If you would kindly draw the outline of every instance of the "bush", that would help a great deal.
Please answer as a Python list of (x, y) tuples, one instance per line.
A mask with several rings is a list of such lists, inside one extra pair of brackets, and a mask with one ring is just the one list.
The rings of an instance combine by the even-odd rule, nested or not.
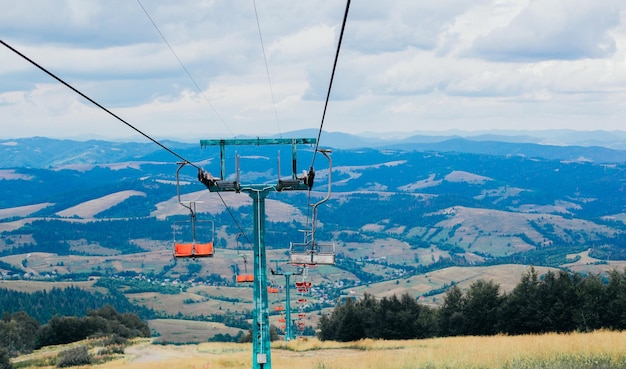
[(124, 354), (125, 352), (124, 346), (116, 345), (114, 346), (107, 346), (99, 351), (98, 354), (103, 356), (105, 355)]
[(127, 339), (118, 335), (114, 334), (105, 339), (103, 343), (104, 343), (105, 346), (116, 345), (126, 345), (128, 341)]
[(0, 348), (0, 369), (12, 369), (12, 364), (10, 360), (9, 354), (7, 350), (3, 348)]
[(64, 351), (60, 353), (58, 358), (57, 365), (58, 368), (66, 367), (82, 365), (90, 365), (92, 360), (90, 355), (86, 346), (79, 346)]

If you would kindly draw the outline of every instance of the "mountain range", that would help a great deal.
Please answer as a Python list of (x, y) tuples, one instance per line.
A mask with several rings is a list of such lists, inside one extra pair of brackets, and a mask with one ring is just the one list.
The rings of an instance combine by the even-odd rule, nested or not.
[[(325, 281), (366, 284), (371, 288), (398, 279), (422, 276), (457, 268), (532, 265), (593, 273), (626, 266), (626, 151), (619, 149), (625, 134), (599, 132), (561, 135), (582, 145), (549, 145), (532, 135), (455, 137), (445, 136), (415, 136), (391, 140), (324, 132), (319, 143), (332, 148), (332, 198), (319, 209), (318, 239), (336, 244), (337, 266), (322, 269)], [(171, 259), (172, 222), (187, 219), (188, 211), (178, 204), (175, 172), (180, 159), (152, 143), (58, 140), (38, 137), (0, 141), (0, 192), (0, 272), (10, 273), (95, 273), (101, 270), (145, 272), (141, 254), (156, 255), (151, 270), (175, 278), (182, 273), (180, 268), (167, 268)], [(216, 223), (213, 236), (225, 256), (216, 258), (210, 269), (231, 276), (240, 252), (251, 247), (251, 199), (243, 194), (225, 193), (219, 198), (196, 180), (196, 169), (188, 166), (181, 171), (180, 188), (183, 200), (197, 202), (199, 215)], [(310, 203), (327, 195), (329, 168), (324, 158), (314, 160), (316, 175), (312, 191), (272, 193), (267, 202), (267, 242), (276, 258), (284, 257), (290, 242), (302, 239), (300, 230), (308, 226)], [(265, 184), (278, 178), (277, 157), (281, 156), (281, 174), (290, 173), (290, 161), (283, 157), (291, 147), (238, 147), (242, 181)], [(198, 144), (164, 141), (164, 145), (189, 161), (213, 173), (219, 173), (219, 149), (201, 148)], [(421, 296), (433, 292), (454, 280), (405, 285)], [(314, 157), (312, 147), (304, 146), (298, 152), (298, 172), (307, 170)], [(98, 265), (87, 263), (69, 267), (64, 261), (68, 254), (79, 260), (101, 258)], [(234, 179), (235, 151), (228, 151), (227, 175)], [(315, 137), (315, 132), (291, 132), (283, 137)], [(602, 142), (604, 146), (585, 146), (581, 143)]]

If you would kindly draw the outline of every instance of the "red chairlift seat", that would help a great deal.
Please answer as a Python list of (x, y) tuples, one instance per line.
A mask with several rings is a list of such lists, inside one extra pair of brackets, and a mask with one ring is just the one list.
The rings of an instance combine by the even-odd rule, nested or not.
[(176, 243), (175, 245), (175, 249), (174, 256), (177, 257), (192, 257), (193, 253), (193, 244), (191, 243)]
[(174, 256), (182, 258), (187, 257), (195, 258), (196, 257), (213, 257), (214, 255), (213, 242), (206, 243), (175, 243)]
[[(187, 221), (180, 221), (174, 222), (172, 228), (174, 239), (174, 257), (178, 258), (214, 257), (215, 224), (210, 220), (197, 220), (196, 201), (190, 201), (186, 203), (181, 201), (179, 176), (179, 172), (188, 162), (179, 163), (176, 174), (177, 197), (180, 205), (189, 210), (191, 218)], [(200, 239), (208, 242), (199, 242), (195, 235), (201, 235)]]
[[(236, 281), (238, 283), (254, 282), (254, 275), (249, 273), (248, 272), (247, 260), (246, 255), (242, 254), (239, 254), (243, 259), (244, 272), (240, 274), (239, 273), (239, 268), (237, 268)], [(239, 243), (239, 236), (243, 234), (241, 232), (237, 238), (237, 242)]]
[(239, 283), (254, 282), (254, 276), (251, 274), (242, 274), (236, 276), (236, 282)]
[(213, 242), (209, 242), (207, 243), (199, 243), (195, 244), (195, 257), (210, 257), (214, 256)]
[(300, 292), (309, 292), (310, 287), (311, 289), (312, 284), (311, 282), (307, 282), (303, 281), (301, 282), (297, 282), (295, 283), (297, 291)]
[(307, 299), (301, 298), (302, 299), (298, 299), (297, 302), (300, 303), (306, 303), (307, 301)]

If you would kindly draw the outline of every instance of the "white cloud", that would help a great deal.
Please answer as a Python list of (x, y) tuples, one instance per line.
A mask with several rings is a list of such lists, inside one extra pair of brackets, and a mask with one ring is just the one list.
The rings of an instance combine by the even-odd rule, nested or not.
[[(456, 2), (393, 0), (385, 2), (352, 2), (324, 128), (330, 131), (361, 132), (405, 131), (447, 129), (538, 128), (621, 129), (626, 78), (626, 4), (620, 0), (460, 0)], [(0, 36), (13, 46), (150, 135), (188, 139), (269, 134), (319, 126), (346, 2), (331, 0), (269, 0), (256, 3), (276, 106), (272, 101), (252, 2), (218, 0), (146, 1), (142, 3), (198, 85), (198, 91), (136, 1), (119, 0), (86, 2), (73, 0), (14, 2), (0, 0)], [(4, 138), (43, 135), (59, 137), (141, 137), (6, 49), (0, 47), (0, 121), (10, 125), (0, 135)]]
[(473, 50), (476, 55), (487, 59), (503, 61), (531, 61), (536, 60), (598, 58), (609, 56), (616, 51), (616, 43), (609, 31), (620, 23), (619, 11), (626, 9), (626, 4), (620, 0), (579, 0), (566, 2), (559, 0), (531, 0), (526, 8), (521, 11), (508, 25), (494, 30), (487, 35), (476, 39)]

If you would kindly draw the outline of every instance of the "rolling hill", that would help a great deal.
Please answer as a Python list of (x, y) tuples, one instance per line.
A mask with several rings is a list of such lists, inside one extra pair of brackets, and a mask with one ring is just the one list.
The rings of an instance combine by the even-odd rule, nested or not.
[[(381, 148), (333, 149), (332, 198), (320, 208), (317, 239), (336, 243), (337, 264), (310, 270), (308, 277), (316, 285), (309, 298), (310, 310), (330, 307), (342, 295), (372, 293), (382, 296), (407, 292), (426, 302), (437, 304), (449, 285), (467, 286), (479, 278), (490, 278), (509, 290), (531, 264), (543, 271), (558, 268), (587, 273), (598, 273), (626, 267), (626, 152), (609, 148), (548, 146), (536, 144), (456, 139), (438, 142), (393, 144)], [(211, 193), (196, 179), (196, 170), (186, 167), (181, 173), (181, 199), (197, 203), (199, 218), (213, 220), (216, 230), (199, 236), (216, 239), (217, 255), (209, 261), (177, 261), (172, 258), (172, 222), (187, 220), (188, 211), (177, 203), (175, 159), (148, 145), (132, 143), (80, 142), (36, 138), (0, 142), (6, 154), (0, 159), (0, 272), (3, 278), (57, 280), (120, 275), (185, 286), (186, 295), (171, 296), (157, 291), (147, 295), (126, 293), (130, 300), (170, 315), (195, 315), (221, 308), (245, 310), (250, 302), (240, 295), (247, 287), (234, 287), (234, 274), (245, 267), (242, 256), (251, 255), (252, 201), (246, 194), (224, 193), (221, 197)], [(272, 193), (266, 203), (268, 260), (286, 259), (290, 241), (300, 241), (308, 220), (308, 204), (325, 196), (329, 172), (325, 164), (316, 169), (316, 182), (311, 192)], [(262, 184), (277, 178), (276, 148), (240, 148), (242, 180)], [(170, 145), (212, 173), (219, 173), (217, 153), (180, 142)], [(310, 163), (313, 148), (305, 147), (298, 156), (300, 172)], [(188, 290), (206, 284), (221, 291)]]

